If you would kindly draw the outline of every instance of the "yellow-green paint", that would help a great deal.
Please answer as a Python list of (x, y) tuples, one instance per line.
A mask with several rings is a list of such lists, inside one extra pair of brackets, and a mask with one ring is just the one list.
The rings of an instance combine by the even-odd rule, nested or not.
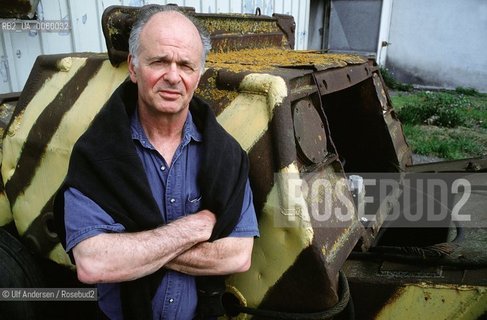
[(279, 224), (281, 226), (287, 226), (291, 223), (290, 227), (303, 227), (312, 230), (310, 224), (311, 220), (306, 199), (305, 188), (305, 181), (301, 178), (298, 167), (295, 162), (281, 170), (275, 177), (277, 183), (279, 195), (279, 203), (278, 203), (280, 211), (275, 217), (275, 224)]
[(253, 146), (267, 130), (269, 121), (268, 108), (266, 97), (258, 94), (240, 93), (218, 117), (218, 121), (240, 144), (244, 150), (249, 151)]
[(59, 264), (70, 267), (73, 270), (75, 270), (75, 266), (71, 263), (71, 261), (69, 257), (60, 243), (58, 243), (49, 253), (47, 258)]
[(288, 95), (288, 91), (287, 86), (283, 78), (267, 74), (249, 74), (242, 80), (239, 86), (239, 90), (243, 92), (249, 91), (252, 92), (260, 92), (265, 93), (270, 107), (268, 110), (269, 114), (269, 117), (272, 117), (272, 113), (275, 107), (281, 105), (283, 101)]
[[(258, 306), (266, 293), (295, 261), (301, 251), (311, 244), (313, 237), (313, 232), (312, 228), (304, 226), (301, 219), (290, 220), (288, 227), (280, 227), (276, 222), (276, 217), (283, 214), (282, 208), (287, 206), (292, 207), (303, 205), (303, 199), (295, 201), (297, 203), (288, 203), (288, 199), (283, 199), (281, 191), (286, 189), (286, 186), (278, 182), (272, 189), (267, 198), (263, 209), (261, 213), (259, 222), (260, 238), (255, 239), (252, 257), (252, 265), (249, 271), (245, 273), (237, 274), (230, 276), (227, 280), (229, 291), (234, 293), (239, 298), (243, 304), (253, 307)], [(293, 163), (282, 171), (298, 173), (297, 166)], [(240, 319), (245, 319), (246, 315), (240, 315)]]
[(249, 151), (260, 139), (268, 129), (268, 125), (273, 115), (273, 111), (275, 107), (280, 105), (287, 94), (287, 88), (283, 79), (279, 77), (266, 74), (250, 74), (245, 77), (241, 83), (239, 89), (240, 93), (224, 110), (218, 117), (218, 121), (240, 144), (244, 150)]
[(473, 286), (443, 285), (439, 285), (424, 283), (419, 284), (412, 284), (399, 288), (392, 298), (387, 303), (378, 314), (376, 319), (382, 320), (395, 319), (393, 320), (430, 319), (472, 320), (478, 318), (487, 311), (487, 287)]

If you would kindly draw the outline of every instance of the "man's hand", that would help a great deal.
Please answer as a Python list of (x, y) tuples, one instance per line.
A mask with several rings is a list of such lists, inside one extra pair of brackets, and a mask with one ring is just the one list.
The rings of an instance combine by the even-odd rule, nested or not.
[[(211, 242), (202, 242), (192, 247), (179, 255), (165, 265), (165, 267), (173, 270), (192, 275), (220, 275), (229, 274), (247, 271), (250, 267), (253, 244), (253, 237), (242, 238), (234, 237), (227, 237)], [(209, 214), (213, 218), (215, 217), (211, 212), (207, 211), (204, 215)], [(204, 214), (203, 210), (197, 214)]]
[[(216, 217), (211, 211), (207, 210), (203, 210), (189, 216), (197, 216), (202, 220), (203, 224), (203, 232), (208, 232), (209, 230), (209, 233), (204, 241), (208, 240), (210, 238), (213, 231), (213, 227), (215, 226), (216, 222)], [(205, 221), (206, 219), (206, 223), (205, 225)]]
[(79, 280), (86, 283), (119, 282), (133, 280), (155, 272), (165, 265), (169, 261), (196, 245), (209, 239), (216, 221), (215, 215), (206, 209), (195, 214), (189, 215), (158, 228), (146, 231), (133, 233), (104, 233), (84, 240), (72, 249), (77, 267), (77, 272)]

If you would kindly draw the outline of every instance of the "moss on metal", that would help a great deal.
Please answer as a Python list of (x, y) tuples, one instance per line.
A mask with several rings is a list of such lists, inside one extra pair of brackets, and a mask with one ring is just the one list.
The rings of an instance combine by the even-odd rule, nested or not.
[(305, 51), (285, 50), (277, 48), (267, 48), (263, 49), (250, 49), (235, 51), (214, 53), (210, 53), (207, 59), (207, 65), (212, 68), (219, 69), (226, 69), (233, 72), (254, 71), (262, 71), (275, 69), (277, 67), (297, 67), (310, 68), (318, 66), (322, 69), (338, 67), (343, 67), (350, 64), (360, 64), (366, 62), (365, 58), (356, 55), (340, 54), (328, 54), (315, 51)]
[(276, 24), (275, 20), (266, 21), (262, 19), (252, 19), (253, 15), (235, 15), (235, 17), (228, 15), (221, 17), (211, 17), (213, 16), (198, 17), (201, 24), (207, 29), (210, 34), (255, 34), (264, 33), (281, 32), (279, 28)]
[(224, 99), (228, 99), (229, 101), (233, 101), (238, 95), (238, 91), (221, 90), (217, 88), (216, 81), (216, 76), (213, 76), (207, 79), (209, 85), (204, 87), (198, 87), (195, 93), (199, 95), (203, 98), (210, 101), (219, 101)]

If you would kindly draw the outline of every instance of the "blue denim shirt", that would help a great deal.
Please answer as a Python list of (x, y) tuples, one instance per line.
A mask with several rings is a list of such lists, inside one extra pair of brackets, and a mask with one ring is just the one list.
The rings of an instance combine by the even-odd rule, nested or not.
[[(163, 215), (164, 222), (168, 223), (182, 216), (194, 213), (200, 210), (201, 202), (200, 191), (196, 182), (202, 151), (201, 144), (202, 136), (194, 124), (190, 113), (184, 125), (182, 141), (175, 153), (170, 168), (163, 158), (154, 148), (147, 138), (141, 125), (136, 111), (131, 120), (132, 137), (148, 178), (155, 199)], [(107, 232), (125, 232), (124, 227), (117, 222), (94, 202), (79, 191), (72, 188), (65, 191), (65, 216), (67, 252), (80, 242), (90, 237)], [(168, 269), (152, 301), (153, 319), (193, 319), (195, 314), (197, 299), (195, 281), (194, 277)], [(123, 319), (120, 296), (120, 285), (116, 283), (103, 283), (97, 285), (99, 297), (99, 306), (110, 319)], [(253, 237), (259, 235), (249, 182), (247, 183), (240, 220), (230, 236), (235, 237)]]

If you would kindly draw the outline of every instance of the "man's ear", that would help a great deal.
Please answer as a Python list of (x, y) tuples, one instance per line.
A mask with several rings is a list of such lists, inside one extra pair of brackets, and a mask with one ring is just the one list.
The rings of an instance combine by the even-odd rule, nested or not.
[(135, 67), (133, 63), (133, 57), (130, 53), (127, 58), (128, 67), (130, 78), (133, 83), (137, 83), (137, 80)]

